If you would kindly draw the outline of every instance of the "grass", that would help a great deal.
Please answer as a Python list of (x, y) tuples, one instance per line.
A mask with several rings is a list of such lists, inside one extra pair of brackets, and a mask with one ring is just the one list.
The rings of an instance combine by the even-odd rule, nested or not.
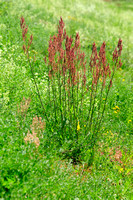
[[(57, 1), (53, 0), (47, 1), (42, 0), (6, 1), (1, 0), (0, 3), (0, 67), (0, 97), (1, 116), (0, 137), (0, 169), (1, 173), (0, 180), (0, 195), (1, 199), (73, 199), (91, 199), (95, 200), (102, 199), (116, 200), (114, 199), (132, 200), (132, 135), (133, 129), (132, 123), (133, 119), (132, 110), (132, 105), (133, 99), (132, 95), (133, 65), (133, 24), (132, 20), (133, 16), (133, 5), (132, 1), (112, 1), (108, 2), (100, 0), (71, 0)], [(93, 41), (95, 41), (99, 51), (101, 45), (104, 39), (107, 45), (108, 57), (110, 61), (113, 50), (117, 43), (119, 37), (123, 39), (122, 66), (115, 76), (113, 86), (111, 91), (109, 97), (103, 124), (101, 129), (95, 151), (95, 157), (94, 164), (88, 169), (85, 161), (77, 165), (72, 165), (70, 160), (61, 160), (56, 144), (51, 139), (51, 133), (47, 131), (47, 127), (43, 132), (43, 138), (40, 139), (40, 145), (37, 151), (33, 143), (25, 145), (24, 138), (30, 129), (33, 117), (38, 116), (45, 120), (36, 92), (28, 63), (26, 58), (22, 50), (22, 42), (20, 24), (20, 16), (24, 16), (29, 27), (29, 34), (33, 33), (34, 36), (32, 50), (36, 55), (36, 64), (34, 71), (44, 103), (46, 99), (46, 79), (48, 70), (44, 64), (43, 57), (48, 55), (48, 42), (51, 35), (55, 34), (60, 17), (61, 15), (65, 23), (68, 34), (74, 37), (78, 31), (81, 39), (81, 47), (89, 59)], [(18, 109), (17, 105), (21, 104), (23, 97), (32, 99), (27, 111), (26, 117), (18, 113)], [(86, 151), (84, 157), (90, 153)]]

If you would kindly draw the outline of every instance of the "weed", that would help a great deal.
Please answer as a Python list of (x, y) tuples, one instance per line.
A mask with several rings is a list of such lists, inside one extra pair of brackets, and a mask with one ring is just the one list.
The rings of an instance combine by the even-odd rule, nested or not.
[[(85, 53), (81, 51), (80, 44), (80, 37), (78, 32), (76, 35), (75, 40), (73, 45), (73, 39), (67, 35), (66, 31), (64, 28), (65, 25), (61, 17), (58, 27), (58, 33), (51, 37), (49, 41), (48, 56), (48, 62), (46, 56), (44, 59), (46, 65), (47, 63), (48, 71), (48, 88), (47, 92), (48, 100), (47, 106), (49, 107), (49, 111), (48, 115), (47, 115), (40, 94), (33, 71), (32, 67), (32, 63), (29, 56), (29, 49), (32, 43), (33, 37), (31, 34), (29, 41), (27, 38), (28, 26), (27, 27), (23, 17), (21, 17), (20, 23), (22, 31), (22, 37), (24, 42), (23, 49), (27, 56), (39, 98), (41, 104), (45, 113), (46, 119), (53, 127), (54, 132), (57, 132), (56, 140), (58, 140), (60, 145), (63, 145), (65, 141), (73, 141), (69, 147), (71, 158), (76, 161), (78, 158), (82, 148), (85, 140), (90, 144), (90, 150), (91, 154), (88, 163), (89, 167), (93, 163), (94, 155), (94, 149), (97, 138), (98, 133), (100, 129), (103, 119), (109, 92), (112, 85), (113, 78), (116, 70), (122, 66), (121, 60), (118, 58), (121, 56), (122, 46), (122, 41), (123, 40), (119, 39), (118, 44), (113, 53), (113, 68), (108, 63), (106, 57), (105, 43), (104, 41), (101, 47), (99, 53), (97, 53), (97, 49), (94, 42), (93, 46), (89, 64), (88, 65), (87, 61), (85, 57)], [(102, 101), (103, 95), (105, 100), (106, 101)]]

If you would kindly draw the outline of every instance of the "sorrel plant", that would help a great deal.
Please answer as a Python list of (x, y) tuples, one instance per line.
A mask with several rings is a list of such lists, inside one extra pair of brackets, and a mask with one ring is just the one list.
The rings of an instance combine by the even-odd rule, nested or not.
[(102, 44), (99, 52), (97, 52), (96, 44), (93, 42), (92, 52), (89, 63), (85, 56), (85, 53), (81, 51), (80, 40), (79, 33), (76, 33), (75, 40), (67, 35), (64, 27), (65, 25), (61, 17), (58, 26), (58, 32), (54, 36), (50, 37), (48, 51), (48, 57), (43, 58), (48, 69), (48, 85), (47, 94), (48, 98), (46, 104), (50, 110), (47, 112), (41, 97), (33, 71), (33, 64), (29, 58), (29, 49), (32, 43), (33, 37), (31, 34), (29, 41), (27, 38), (28, 27), (26, 26), (24, 18), (22, 16), (21, 21), (22, 36), (24, 42), (23, 49), (28, 59), (35, 84), (40, 102), (44, 111), (46, 122), (47, 120), (47, 126), (52, 127), (53, 137), (56, 138), (60, 145), (69, 144), (65, 152), (66, 154), (69, 152), (72, 159), (76, 162), (79, 158), (80, 154), (86, 147), (90, 149), (90, 157), (88, 161), (88, 165), (92, 164), (94, 157), (94, 150), (95, 146), (103, 119), (109, 92), (111, 88), (114, 75), (116, 71), (122, 64), (120, 59), (122, 48), (122, 40), (119, 38), (118, 44), (113, 53), (111, 66), (108, 62), (106, 56), (105, 42)]

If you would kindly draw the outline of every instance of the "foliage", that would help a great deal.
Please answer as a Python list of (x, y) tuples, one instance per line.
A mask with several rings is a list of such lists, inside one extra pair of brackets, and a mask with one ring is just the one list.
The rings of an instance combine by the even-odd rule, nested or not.
[[(111, 200), (120, 199), (132, 199), (132, 136), (133, 128), (132, 123), (133, 119), (132, 110), (132, 67), (133, 33), (132, 22), (133, 14), (132, 10), (133, 6), (132, 1), (107, 2), (100, 0), (75, 0), (63, 0), (65, 1), (51, 0), (48, 1), (40, 0), (7, 1), (3, 0), (0, 3), (0, 88), (0, 173), (0, 198), (3, 199), (95, 199), (107, 199)], [(87, 61), (86, 66), (89, 66), (89, 59), (91, 56), (92, 44), (94, 40), (97, 47), (97, 52), (99, 52), (103, 41), (106, 40), (106, 57), (110, 67), (113, 66), (112, 55), (118, 38), (123, 38), (123, 48), (121, 57), (123, 65), (116, 72), (114, 76), (113, 86), (109, 93), (103, 120), (103, 124), (98, 134), (97, 141), (95, 147), (95, 154), (93, 166), (88, 167), (87, 161), (90, 155), (90, 150), (88, 146), (83, 150), (78, 157), (80, 162), (75, 165), (70, 158), (76, 155), (74, 151), (65, 151), (69, 149), (73, 150), (72, 145), (76, 147), (71, 140), (65, 141), (61, 147), (59, 153), (59, 135), (53, 131), (54, 127), (52, 123), (54, 119), (54, 115), (51, 117), (51, 111), (49, 105), (49, 95), (47, 95), (48, 77), (48, 45), (49, 47), (48, 39), (55, 34), (60, 16), (64, 19), (67, 33), (75, 41), (76, 32), (79, 32), (80, 38), (80, 50), (85, 53)], [(43, 109), (38, 98), (33, 77), (29, 65), (21, 47), (22, 45), (21, 32), (19, 22), (21, 16), (25, 16), (25, 18), (29, 28), (27, 37), (29, 38), (32, 32), (34, 37), (29, 52), (31, 56), (31, 62), (34, 62), (33, 70), (39, 91), (50, 122), (48, 123)], [(77, 126), (78, 131), (84, 138), (84, 123), (80, 122), (81, 116), (79, 116)], [(36, 137), (39, 137), (39, 145), (34, 144)], [(45, 55), (47, 59), (47, 63), (42, 59)], [(61, 156), (65, 156), (65, 160), (61, 160)], [(29, 140), (25, 141), (27, 135)], [(89, 110), (85, 110), (86, 115)], [(79, 139), (79, 144), (83, 142)], [(103, 96), (102, 103), (105, 101)], [(86, 144), (88, 139), (83, 143)], [(73, 42), (72, 47), (75, 47)], [(34, 61), (34, 54), (36, 59)]]
[[(74, 45), (72, 45), (73, 39), (66, 34), (65, 25), (61, 17), (58, 28), (58, 34), (50, 38), (48, 52), (48, 62), (46, 56), (44, 60), (48, 68), (48, 85), (47, 89), (48, 103), (42, 102), (42, 97), (41, 97), (33, 70), (35, 57), (31, 60), (29, 51), (33, 38), (32, 34), (29, 39), (27, 38), (28, 28), (23, 17), (21, 17), (20, 24), (22, 31), (22, 37), (24, 42), (23, 47), (24, 52), (27, 56), (40, 102), (45, 114), (46, 119), (54, 133), (57, 132), (56, 141), (63, 147), (64, 142), (70, 144), (66, 151), (73, 160), (76, 163), (83, 148), (87, 142), (90, 146), (90, 152), (91, 154), (88, 163), (89, 167), (93, 162), (95, 145), (99, 130), (100, 132), (101, 123), (103, 119), (105, 109), (108, 96), (116, 70), (122, 66), (121, 60), (118, 58), (121, 56), (122, 46), (122, 40), (119, 38), (118, 44), (113, 53), (113, 65), (111, 69), (107, 61), (105, 49), (105, 41), (102, 45), (98, 55), (95, 43), (93, 43), (92, 52), (89, 64), (87, 62), (84, 52), (81, 51), (79, 33), (76, 34)], [(48, 109), (43, 105), (47, 105)], [(47, 113), (46, 110), (50, 110)]]

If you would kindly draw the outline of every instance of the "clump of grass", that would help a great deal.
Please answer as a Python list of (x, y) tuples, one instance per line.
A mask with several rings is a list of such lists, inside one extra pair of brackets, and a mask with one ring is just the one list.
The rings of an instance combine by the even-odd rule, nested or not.
[[(85, 53), (81, 51), (79, 33), (76, 34), (75, 39), (73, 44), (73, 38), (68, 36), (65, 29), (65, 25), (62, 18), (59, 19), (58, 32), (54, 36), (50, 37), (48, 51), (48, 58), (43, 58), (48, 69), (47, 103), (45, 104), (42, 100), (33, 71), (34, 62), (31, 61), (29, 49), (32, 43), (33, 37), (31, 34), (30, 39), (27, 38), (28, 28), (23, 17), (22, 16), (20, 23), (22, 31), (22, 36), (24, 43), (23, 48), (24, 52), (27, 56), (38, 95), (47, 123), (47, 125), (53, 133), (52, 137), (56, 143), (57, 143), (61, 146), (65, 147), (65, 152), (63, 149), (63, 153), (75, 162), (79, 161), (80, 156), (86, 148), (90, 150), (90, 156), (88, 160), (88, 166), (92, 165), (94, 158), (94, 154), (95, 146), (104, 116), (108, 95), (112, 86), (113, 79), (116, 71), (122, 64), (120, 59), (122, 48), (122, 40), (119, 38), (118, 44), (113, 53), (112, 58), (112, 63), (109, 64), (106, 57), (106, 45), (104, 41), (101, 46), (99, 52), (97, 52), (97, 48), (95, 43), (93, 43), (92, 52), (89, 62), (86, 58)], [(46, 109), (45, 105), (50, 109)], [(47, 113), (46, 110), (50, 110)]]

